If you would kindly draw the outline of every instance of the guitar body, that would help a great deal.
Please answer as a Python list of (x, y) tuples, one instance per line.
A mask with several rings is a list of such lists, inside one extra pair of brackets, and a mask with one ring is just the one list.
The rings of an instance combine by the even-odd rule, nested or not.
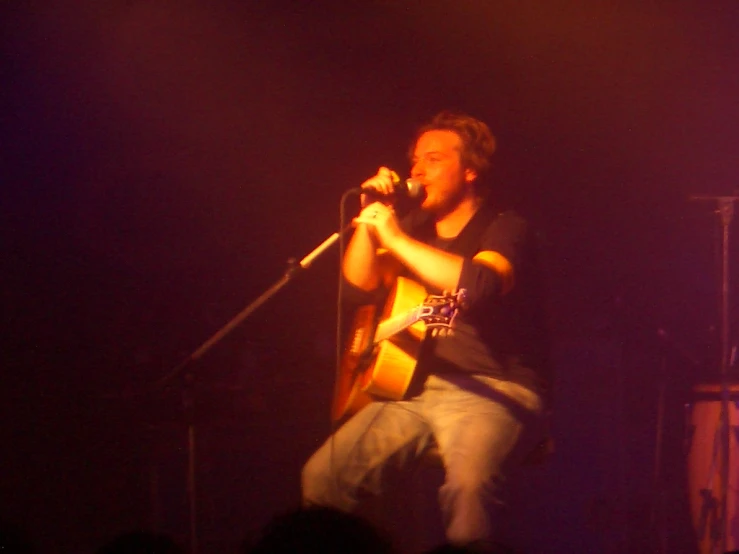
[[(375, 306), (363, 306), (357, 311), (340, 368), (340, 373), (336, 383), (332, 413), (333, 420), (338, 420), (354, 413), (376, 398), (399, 400), (404, 397), (412, 380), (421, 343), (425, 335), (427, 326), (424, 320), (420, 319), (407, 326), (402, 325), (408, 315), (424, 303), (427, 294), (423, 286), (407, 278), (398, 277), (378, 319)], [(397, 332), (391, 332), (395, 327), (404, 327)], [(381, 337), (386, 334), (391, 334), (386, 338)]]

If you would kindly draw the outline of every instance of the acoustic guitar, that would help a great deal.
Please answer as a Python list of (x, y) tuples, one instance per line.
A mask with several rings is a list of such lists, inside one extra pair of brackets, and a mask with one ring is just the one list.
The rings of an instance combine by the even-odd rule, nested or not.
[(423, 286), (408, 278), (398, 276), (379, 317), (375, 305), (362, 306), (357, 310), (348, 338), (335, 387), (332, 414), (333, 420), (339, 420), (355, 412), (374, 399), (389, 399), (398, 400), (404, 397), (412, 380), (421, 343), (427, 332), (442, 336), (452, 331), (453, 323), (464, 297), (464, 290), (445, 295), (428, 295)]

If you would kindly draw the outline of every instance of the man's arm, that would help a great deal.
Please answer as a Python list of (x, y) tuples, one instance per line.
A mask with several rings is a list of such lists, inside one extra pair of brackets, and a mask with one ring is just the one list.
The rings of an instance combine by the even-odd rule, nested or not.
[[(483, 250), (470, 259), (435, 248), (412, 238), (403, 232), (398, 225), (392, 210), (379, 204), (373, 204), (364, 209), (355, 220), (358, 224), (365, 223), (375, 231), (370, 230), (370, 240), (381, 241), (382, 246), (387, 249), (389, 254), (414, 273), (425, 284), (440, 290), (455, 290), (461, 287), (467, 289), (472, 304), (489, 295), (505, 295), (513, 288), (515, 281), (512, 248), (508, 247), (508, 240), (483, 240)], [(492, 237), (497, 237), (498, 232), (494, 232)], [(503, 236), (509, 236), (511, 232), (506, 232)], [(502, 251), (510, 255), (505, 256)]]
[[(357, 222), (355, 231), (346, 250), (342, 264), (342, 270), (344, 277), (348, 282), (361, 290), (369, 292), (376, 290), (387, 278), (387, 271), (378, 255), (377, 250), (380, 245), (369, 224)], [(375, 191), (390, 198), (397, 175), (387, 167), (380, 167), (376, 175), (368, 179), (361, 185), (362, 189)], [(365, 201), (364, 195), (362, 200), (363, 206)]]
[(458, 286), (464, 260), (461, 256), (437, 249), (414, 239), (405, 234), (400, 234), (386, 243), (387, 250), (417, 276), (419, 280), (432, 287), (442, 290), (455, 290)]
[(509, 260), (496, 251), (482, 251), (469, 260), (455, 254), (440, 250), (410, 238), (406, 235), (401, 235), (388, 244), (389, 251), (402, 263), (413, 271), (420, 280), (440, 290), (455, 290), (461, 286), (467, 289), (480, 286), (502, 296), (513, 288), (514, 280), (514, 273), (512, 265)]
[(377, 252), (377, 246), (366, 224), (359, 224), (354, 233), (346, 250), (342, 264), (342, 269), (345, 279), (351, 284), (364, 291), (374, 291), (379, 287), (381, 278)]

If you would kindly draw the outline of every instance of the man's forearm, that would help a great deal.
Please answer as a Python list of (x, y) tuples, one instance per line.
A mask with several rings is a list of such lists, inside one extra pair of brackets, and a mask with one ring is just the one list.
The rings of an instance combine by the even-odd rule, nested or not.
[(377, 289), (380, 284), (380, 274), (376, 251), (377, 247), (366, 225), (360, 224), (356, 229), (347, 247), (342, 264), (343, 275), (348, 281), (362, 290), (371, 291)]
[(413, 272), (423, 283), (441, 290), (454, 290), (458, 286), (463, 264), (463, 257), (434, 248), (426, 244), (413, 239), (406, 235), (399, 235), (397, 238), (387, 244), (388, 249), (392, 255)]

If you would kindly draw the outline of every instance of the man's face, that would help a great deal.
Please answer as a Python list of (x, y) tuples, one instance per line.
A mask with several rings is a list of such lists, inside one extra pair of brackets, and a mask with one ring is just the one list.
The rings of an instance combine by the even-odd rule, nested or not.
[(420, 136), (415, 146), (411, 176), (420, 180), (425, 189), (426, 197), (422, 205), (422, 209), (439, 214), (444, 214), (454, 210), (462, 199), (472, 191), (471, 184), (477, 176), (473, 170), (462, 168), (461, 157), (462, 143), (460, 138), (454, 131), (440, 130), (430, 130)]

